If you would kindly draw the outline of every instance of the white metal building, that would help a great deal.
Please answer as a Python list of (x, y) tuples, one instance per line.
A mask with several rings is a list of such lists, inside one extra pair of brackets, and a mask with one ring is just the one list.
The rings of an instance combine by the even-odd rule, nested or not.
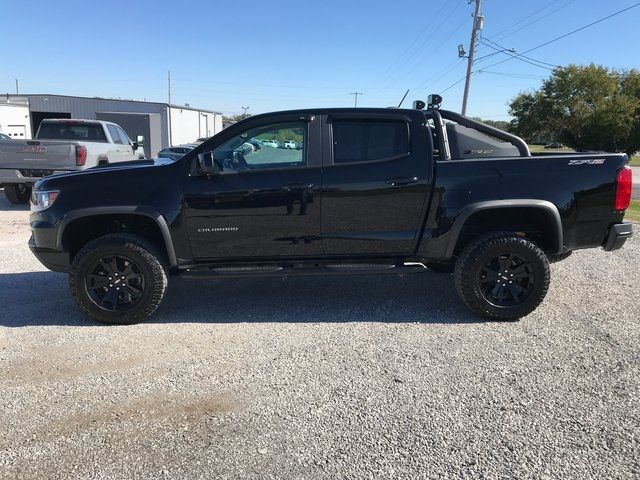
[[(164, 103), (91, 97), (81, 97), (45, 94), (8, 94), (0, 96), (0, 132), (7, 134), (14, 138), (31, 139), (44, 118), (73, 118), (96, 119), (107, 114), (136, 114), (159, 118), (159, 131), (152, 135), (161, 137), (150, 139), (153, 144), (162, 148), (169, 146), (193, 142), (199, 138), (212, 136), (222, 130), (222, 114), (218, 112), (186, 106), (172, 105)], [(135, 132), (127, 131), (131, 138), (135, 138)], [(128, 126), (122, 125), (126, 132)]]
[(30, 116), (28, 106), (22, 104), (4, 103), (0, 103), (0, 133), (3, 133), (17, 139), (31, 139)]

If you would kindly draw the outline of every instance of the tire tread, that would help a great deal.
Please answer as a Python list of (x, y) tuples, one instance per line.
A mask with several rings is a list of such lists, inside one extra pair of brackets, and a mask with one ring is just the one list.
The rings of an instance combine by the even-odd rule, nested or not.
[[(69, 278), (69, 286), (71, 294), (78, 308), (86, 315), (100, 322), (112, 324), (131, 324), (145, 320), (153, 314), (160, 304), (165, 294), (168, 283), (167, 269), (160, 261), (161, 257), (154, 245), (145, 239), (136, 235), (125, 233), (115, 233), (102, 236), (88, 243), (80, 249), (73, 259), (71, 271)], [(152, 279), (146, 279), (152, 283), (153, 292), (148, 302), (140, 309), (134, 308), (130, 311), (120, 312), (116, 314), (92, 308), (91, 300), (84, 300), (81, 290), (82, 281), (76, 277), (83, 261), (98, 248), (106, 247), (118, 245), (136, 252), (144, 258), (153, 273)]]
[[(530, 313), (538, 307), (546, 295), (550, 284), (550, 270), (546, 254), (534, 243), (526, 238), (507, 232), (494, 232), (480, 237), (466, 247), (459, 256), (454, 273), (454, 280), (455, 288), (466, 305), (475, 313), (490, 320), (501, 321), (511, 321), (516, 320)], [(535, 279), (542, 282), (542, 287), (534, 298), (519, 305), (501, 309), (493, 308), (484, 300), (478, 298), (474, 291), (475, 287), (475, 276), (478, 260), (489, 250), (506, 244), (517, 245), (528, 250), (541, 265), (544, 272), (543, 279)]]

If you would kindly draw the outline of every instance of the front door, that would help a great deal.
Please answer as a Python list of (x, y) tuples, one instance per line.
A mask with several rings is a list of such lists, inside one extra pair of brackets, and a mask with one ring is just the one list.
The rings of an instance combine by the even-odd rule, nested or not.
[(324, 126), (325, 150), (325, 164), (323, 168), (322, 234), (323, 252), (329, 255), (408, 255), (415, 249), (427, 205), (430, 187), (432, 161), (429, 137), (424, 114), (418, 111), (403, 113), (373, 114), (346, 113), (329, 115)]
[[(211, 259), (301, 257), (321, 255), (320, 226), (321, 151), (319, 116), (276, 115), (253, 120), (231, 127), (194, 151), (190, 172), (185, 183), (185, 215), (192, 255), (201, 260)], [(222, 168), (221, 172), (208, 177), (197, 174), (197, 154), (205, 151), (210, 145), (215, 163)], [(296, 148), (283, 148), (286, 141), (296, 142)]]

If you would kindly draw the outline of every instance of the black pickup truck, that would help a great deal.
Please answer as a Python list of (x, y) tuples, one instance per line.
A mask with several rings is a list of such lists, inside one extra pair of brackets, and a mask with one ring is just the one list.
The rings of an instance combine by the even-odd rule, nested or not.
[(171, 274), (194, 278), (214, 278), (362, 274), (402, 274), (432, 270), (454, 272), (453, 283), (465, 303), (477, 314), (495, 320), (515, 320), (533, 311), (544, 298), (550, 283), (549, 262), (566, 258), (572, 250), (601, 247), (609, 251), (619, 249), (632, 234), (632, 225), (622, 220), (631, 197), (631, 172), (624, 154), (573, 154), (532, 156), (522, 139), (439, 107), (437, 98), (425, 109), (422, 101), (412, 109), (313, 109), (257, 115), (229, 127), (178, 160), (137, 161), (44, 178), (36, 183), (32, 196), (30, 249), (48, 269), (70, 273), (70, 290), (80, 309), (95, 320), (111, 323), (132, 323), (149, 317), (161, 302)]

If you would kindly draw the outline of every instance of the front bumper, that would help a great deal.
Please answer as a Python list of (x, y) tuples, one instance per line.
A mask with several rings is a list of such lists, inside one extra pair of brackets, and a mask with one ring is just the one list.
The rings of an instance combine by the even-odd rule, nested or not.
[(69, 273), (71, 269), (71, 266), (68, 252), (61, 251), (49, 248), (37, 247), (34, 236), (32, 235), (29, 240), (28, 244), (31, 251), (42, 264), (49, 270), (60, 272)]
[(624, 222), (623, 223), (615, 224), (610, 227), (608, 234), (603, 247), (605, 251), (612, 251), (620, 249), (628, 239), (633, 236), (633, 227), (631, 222)]

